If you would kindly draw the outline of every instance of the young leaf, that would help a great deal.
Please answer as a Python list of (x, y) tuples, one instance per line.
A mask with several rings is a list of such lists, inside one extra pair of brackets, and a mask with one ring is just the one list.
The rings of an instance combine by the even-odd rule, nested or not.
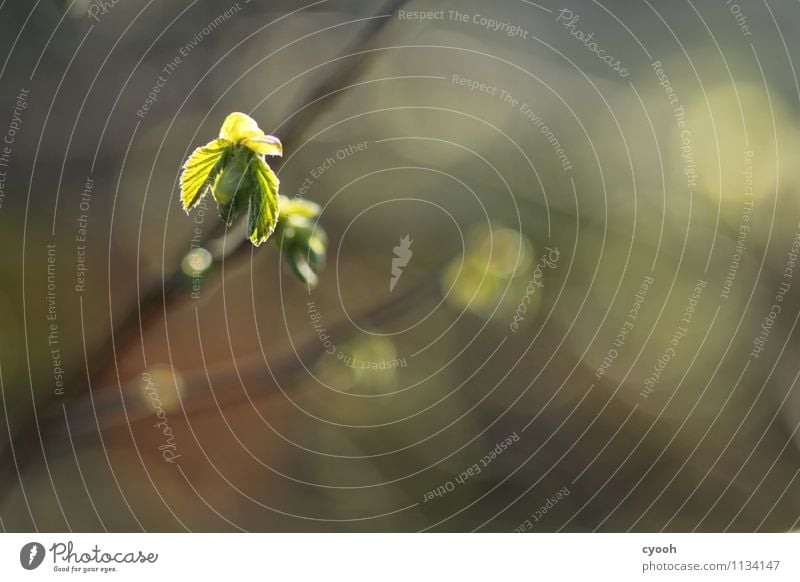
[(288, 265), (297, 278), (304, 284), (309, 287), (313, 288), (317, 286), (319, 279), (313, 268), (309, 263), (307, 259), (307, 255), (300, 249), (296, 249), (285, 255)]
[(246, 207), (255, 188), (254, 181), (251, 175), (250, 168), (251, 161), (255, 156), (249, 149), (238, 146), (233, 146), (227, 155), (225, 165), (215, 182), (213, 188), (213, 195), (218, 205), (220, 217), (230, 226), (234, 221), (242, 209)]
[(324, 267), (327, 245), (327, 237), (323, 229), (313, 220), (319, 213), (320, 209), (318, 205), (299, 199), (287, 199), (282, 195), (279, 220), (276, 228), (275, 239), (288, 265), (296, 276), (309, 287), (315, 287), (318, 282), (318, 271)]
[(281, 212), (287, 216), (300, 216), (306, 218), (315, 218), (320, 214), (321, 210), (319, 205), (311, 201), (300, 198), (291, 198), (281, 195), (280, 198)]
[(245, 139), (242, 143), (257, 154), (275, 156), (282, 156), (283, 152), (281, 143), (278, 137), (267, 135), (266, 135)]
[(233, 143), (242, 144), (256, 153), (263, 155), (273, 155), (282, 156), (282, 145), (278, 137), (264, 134), (254, 119), (243, 113), (235, 112), (226, 117), (220, 132), (220, 137)]
[(278, 194), (279, 180), (270, 168), (258, 155), (251, 160), (250, 169), (255, 184), (251, 196), (248, 228), (249, 238), (254, 245), (258, 246), (269, 238), (273, 232), (277, 223), (280, 203)]
[(280, 204), (278, 179), (264, 159), (267, 155), (282, 156), (282, 145), (279, 138), (265, 134), (254, 120), (244, 113), (234, 112), (227, 116), (221, 128), (219, 138), (194, 152), (185, 165), (181, 177), (181, 199), (184, 209), (188, 212), (211, 187), (221, 218), (230, 226), (242, 210), (249, 204), (248, 238), (257, 247), (271, 236), (277, 224)]
[(225, 164), (226, 153), (231, 142), (221, 139), (217, 139), (204, 146), (197, 148), (184, 164), (180, 179), (182, 208), (188, 213), (199, 201), (213, 183), (217, 175)]
[(263, 136), (264, 132), (259, 128), (257, 122), (247, 115), (240, 112), (235, 112), (228, 115), (224, 121), (220, 131), (219, 137), (234, 143), (239, 143), (247, 139), (255, 137)]

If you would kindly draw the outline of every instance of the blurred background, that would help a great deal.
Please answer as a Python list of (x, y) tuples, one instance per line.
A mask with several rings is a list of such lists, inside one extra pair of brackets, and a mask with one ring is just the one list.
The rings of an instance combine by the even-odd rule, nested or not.
[[(593, 1), (549, 2), (291, 1), (6, 0), (0, 3), (0, 265), (0, 459), (0, 526), (6, 531), (780, 531), (797, 529), (800, 516), (800, 402), (798, 349), (800, 217), (798, 198), (800, 9), (795, 2)], [(227, 113), (244, 111), (284, 142), (284, 158), (271, 160), (285, 196), (302, 196), (322, 205), (319, 224), (329, 235), (327, 266), (312, 290), (294, 278), (274, 244), (243, 246), (241, 227), (223, 228), (211, 198), (188, 216), (179, 208), (177, 178), (190, 151), (215, 138)]]

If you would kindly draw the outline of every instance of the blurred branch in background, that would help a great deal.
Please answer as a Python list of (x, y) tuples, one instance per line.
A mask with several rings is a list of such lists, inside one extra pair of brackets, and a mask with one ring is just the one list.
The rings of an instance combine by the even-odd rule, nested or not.
[[(269, 389), (247, 394), (245, 378), (264, 378), (268, 376), (274, 380), (287, 379), (302, 369), (300, 365), (312, 366), (324, 352), (324, 346), (315, 335), (304, 344), (296, 347), (286, 360), (271, 364), (259, 357), (252, 358), (204, 369), (191, 375), (181, 374), (179, 395), (183, 410), (189, 414), (221, 409), (257, 399), (270, 393)], [(149, 402), (142, 397), (141, 382), (137, 379), (122, 386), (120, 391), (101, 387), (92, 398), (84, 397), (71, 402), (70, 411), (78, 420), (70, 424), (72, 437), (83, 435), (90, 436), (96, 433), (95, 416), (104, 429), (114, 429), (145, 418), (152, 417), (153, 409)], [(356, 320), (380, 326), (408, 313), (424, 299), (438, 295), (440, 291), (439, 282), (434, 276), (420, 282), (387, 302), (381, 302), (356, 315)], [(344, 319), (330, 325), (326, 331), (333, 337), (341, 336), (351, 329), (350, 320)], [(447, 266), (449, 260), (432, 271), (439, 272)], [(60, 424), (59, 414), (55, 415), (53, 428)]]

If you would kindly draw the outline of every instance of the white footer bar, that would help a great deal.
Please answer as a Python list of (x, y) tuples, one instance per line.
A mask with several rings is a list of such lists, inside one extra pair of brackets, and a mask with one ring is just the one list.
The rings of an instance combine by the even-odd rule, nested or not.
[(356, 582), (360, 581), (495, 580), (578, 580), (578, 576), (603, 580), (800, 580), (800, 536), (791, 534), (331, 534), (0, 534), (0, 580), (168, 580), (182, 576), (202, 576), (201, 580), (315, 580)]

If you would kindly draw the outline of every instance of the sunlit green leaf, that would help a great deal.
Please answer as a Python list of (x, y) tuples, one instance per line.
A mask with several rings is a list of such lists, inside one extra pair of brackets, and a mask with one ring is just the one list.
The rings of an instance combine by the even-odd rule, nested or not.
[(279, 180), (272, 170), (259, 156), (255, 156), (250, 165), (250, 173), (256, 186), (251, 194), (249, 220), (248, 226), (249, 238), (254, 245), (258, 246), (269, 238), (275, 229), (278, 219), (280, 204), (278, 193), (279, 187)]
[(184, 164), (180, 179), (182, 208), (188, 213), (200, 200), (214, 181), (225, 163), (230, 142), (222, 139), (217, 139), (204, 146), (196, 149)]
[[(282, 144), (277, 137), (264, 134), (253, 119), (243, 113), (235, 112), (227, 116), (221, 128), (219, 139), (195, 151), (186, 163), (181, 178), (181, 198), (184, 209), (190, 210), (211, 187), (222, 220), (230, 227), (241, 212), (249, 205), (248, 224), (248, 239), (257, 247), (272, 235), (278, 222), (280, 209), (279, 180), (264, 159), (266, 155), (282, 155)], [(292, 207), (298, 215), (310, 217), (319, 213), (319, 207), (310, 203), (293, 202)]]
[(281, 196), (281, 213), (287, 216), (301, 216), (307, 218), (316, 218), (319, 214), (321, 210), (320, 206), (313, 202), (300, 198), (289, 198), (285, 196)]
[(230, 226), (238, 215), (246, 206), (252, 194), (257, 187), (250, 171), (250, 165), (254, 155), (251, 151), (245, 148), (234, 146), (228, 155), (224, 168), (215, 181), (213, 188), (213, 196), (218, 204), (219, 216)]
[(277, 137), (268, 135), (261, 136), (245, 139), (242, 143), (257, 154), (275, 156), (282, 156), (282, 145), (280, 141)]
[(246, 114), (239, 112), (235, 112), (228, 115), (224, 121), (220, 131), (219, 137), (234, 143), (238, 143), (246, 139), (265, 135), (259, 127), (256, 121)]
[(302, 200), (298, 199), (288, 200), (283, 196), (278, 226), (276, 230), (276, 240), (288, 265), (292, 271), (302, 282), (311, 287), (317, 286), (318, 280), (318, 272), (324, 267), (327, 245), (327, 237), (323, 229), (310, 216), (315, 217), (319, 211), (319, 207), (313, 203), (307, 204)]
[(282, 156), (282, 143), (276, 136), (267, 135), (259, 127), (255, 120), (243, 113), (235, 112), (226, 117), (220, 132), (220, 138), (238, 144), (242, 144), (254, 152), (261, 155)]
[(314, 270), (307, 260), (306, 256), (302, 250), (298, 249), (293, 252), (289, 253), (285, 257), (290, 268), (295, 275), (302, 282), (308, 286), (314, 288), (318, 283), (318, 277)]

